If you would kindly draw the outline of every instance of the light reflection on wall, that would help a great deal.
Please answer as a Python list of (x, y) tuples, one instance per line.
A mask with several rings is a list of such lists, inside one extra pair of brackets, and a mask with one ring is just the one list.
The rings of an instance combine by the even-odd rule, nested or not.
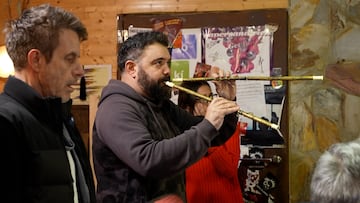
[(12, 61), (7, 53), (6, 48), (5, 46), (0, 46), (0, 77), (5, 78), (6, 78), (10, 75), (13, 75), (14, 73), (14, 66)]

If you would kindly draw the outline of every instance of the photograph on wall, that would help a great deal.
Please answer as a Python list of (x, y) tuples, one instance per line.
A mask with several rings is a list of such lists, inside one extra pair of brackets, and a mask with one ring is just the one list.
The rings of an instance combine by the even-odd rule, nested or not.
[(73, 99), (73, 104), (81, 104), (85, 102), (86, 103), (90, 95), (93, 95), (100, 96), (102, 88), (106, 85), (111, 78), (112, 76), (112, 66), (109, 64), (101, 64), (99, 65), (85, 65), (83, 66), (85, 73), (83, 77), (79, 82), (79, 84), (75, 87), (75, 91), (71, 94), (71, 98)]
[(211, 76), (211, 66), (207, 64), (203, 63), (197, 63), (195, 69), (195, 71), (193, 75), (194, 78), (209, 77)]

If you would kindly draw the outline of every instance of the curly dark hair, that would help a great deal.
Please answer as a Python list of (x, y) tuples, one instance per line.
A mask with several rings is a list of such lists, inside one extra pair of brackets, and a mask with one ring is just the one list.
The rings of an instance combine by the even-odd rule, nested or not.
[(156, 31), (151, 31), (149, 32), (140, 32), (133, 36), (128, 38), (122, 45), (121, 43), (118, 53), (118, 72), (121, 73), (124, 71), (126, 61), (128, 60), (132, 60), (136, 61), (142, 54), (144, 49), (148, 46), (153, 44), (158, 43), (166, 47), (168, 47), (169, 42), (167, 37), (164, 33)]

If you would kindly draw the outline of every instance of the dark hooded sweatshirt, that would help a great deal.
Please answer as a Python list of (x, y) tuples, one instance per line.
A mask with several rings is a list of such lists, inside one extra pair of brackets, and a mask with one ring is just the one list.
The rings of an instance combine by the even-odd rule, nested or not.
[(171, 193), (180, 195), (185, 202), (184, 169), (204, 156), (213, 139), (220, 133), (224, 141), (232, 135), (235, 129), (237, 119), (235, 115), (226, 116), (224, 123), (219, 133), (208, 120), (193, 116), (177, 106), (169, 100), (156, 104), (138, 94), (129, 85), (117, 80), (111, 80), (103, 90), (100, 100), (95, 120), (93, 132), (93, 150), (95, 171), (98, 183), (97, 192), (97, 202), (115, 202), (119, 203), (128, 202), (150, 202), (155, 198)]

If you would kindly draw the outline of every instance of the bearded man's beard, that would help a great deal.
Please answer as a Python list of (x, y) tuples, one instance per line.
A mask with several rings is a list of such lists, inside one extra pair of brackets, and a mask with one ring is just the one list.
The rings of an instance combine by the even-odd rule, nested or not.
[(140, 69), (138, 75), (139, 78), (138, 81), (139, 84), (150, 98), (148, 98), (156, 102), (159, 102), (163, 100), (167, 100), (170, 99), (171, 95), (171, 88), (166, 85), (165, 86), (165, 81), (170, 81), (170, 77), (165, 77), (161, 79), (158, 81), (152, 80), (148, 74), (141, 68)]

